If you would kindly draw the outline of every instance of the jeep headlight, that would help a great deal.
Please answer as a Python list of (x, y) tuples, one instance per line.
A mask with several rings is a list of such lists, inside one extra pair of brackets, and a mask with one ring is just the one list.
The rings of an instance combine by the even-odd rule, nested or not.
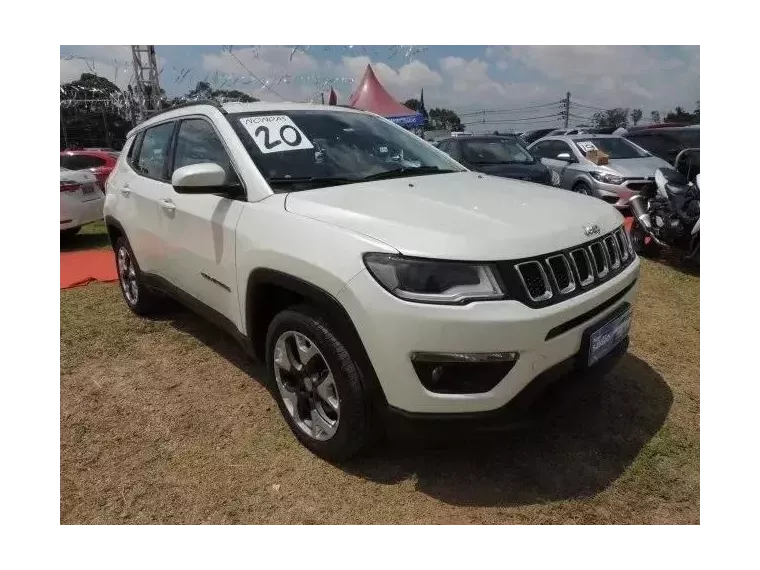
[(618, 185), (623, 184), (624, 178), (618, 175), (613, 174), (601, 171), (591, 171), (590, 174), (593, 178), (599, 181), (610, 184)]
[(451, 304), (462, 304), (469, 301), (503, 299), (506, 293), (492, 267), (486, 264), (417, 259), (394, 255), (377, 253), (367, 253), (364, 257), (365, 264), (372, 275), (384, 288), (397, 297), (410, 301), (428, 303)]

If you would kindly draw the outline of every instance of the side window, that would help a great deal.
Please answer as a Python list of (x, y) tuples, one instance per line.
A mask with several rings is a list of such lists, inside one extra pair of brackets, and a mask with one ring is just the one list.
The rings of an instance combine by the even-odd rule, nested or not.
[(212, 162), (217, 164), (223, 168), (227, 174), (227, 184), (239, 184), (239, 180), (231, 164), (230, 158), (212, 126), (204, 119), (189, 119), (181, 121), (175, 147), (173, 170), (189, 165)]
[(449, 141), (449, 150), (448, 154), (456, 161), (462, 161), (463, 159), (461, 148), (460, 144), (456, 141)]
[(553, 145), (552, 152), (553, 153), (552, 157), (555, 157), (562, 153), (568, 153), (571, 157), (575, 157), (574, 153), (568, 144), (563, 141), (552, 141), (556, 144)]
[(443, 141), (438, 144), (438, 148), (442, 151), (448, 154), (450, 154), (451, 148), (451, 143), (448, 141)]
[(139, 149), (144, 135), (144, 130), (135, 136), (128, 148), (126, 161), (135, 169), (137, 168), (136, 163)]
[(530, 149), (531, 154), (538, 158), (548, 158), (548, 151), (552, 141), (544, 141), (538, 143)]
[(664, 137), (651, 134), (642, 134), (627, 137), (628, 139), (649, 152), (661, 158), (668, 158), (668, 151), (678, 146)]
[(146, 129), (139, 151), (136, 164), (136, 169), (139, 173), (149, 177), (161, 180), (167, 180), (165, 173), (165, 168), (167, 151), (174, 127), (174, 123), (170, 122)]

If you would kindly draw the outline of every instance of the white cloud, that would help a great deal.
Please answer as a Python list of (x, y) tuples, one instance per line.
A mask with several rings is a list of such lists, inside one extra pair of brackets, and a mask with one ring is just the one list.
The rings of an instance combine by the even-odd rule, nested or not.
[[(691, 109), (699, 96), (699, 47), (663, 48), (639, 46), (488, 46), (482, 58), (468, 59), (452, 55), (435, 60), (388, 61), (379, 53), (358, 56), (349, 54), (331, 62), (321, 58), (322, 50), (301, 51), (281, 46), (259, 46), (255, 48), (235, 48), (232, 53), (222, 50), (201, 56), (190, 70), (177, 69), (172, 62), (160, 61), (162, 85), (170, 91), (187, 90), (203, 79), (218, 88), (238, 89), (264, 100), (318, 101), (320, 92), (328, 93), (331, 83), (338, 93), (339, 103), (346, 103), (369, 62), (387, 90), (400, 101), (419, 96), (420, 89), (424, 88), (427, 108), (446, 107), (462, 112), (486, 109), (511, 109), (558, 101), (568, 91), (572, 91), (572, 100), (598, 107), (641, 107), (647, 116), (654, 109), (664, 112), (680, 105)], [(76, 54), (86, 56), (87, 60), (61, 58), (61, 82), (77, 79), (82, 72), (95, 71), (123, 87), (132, 74), (130, 46), (78, 46)], [(533, 118), (556, 112), (540, 108), (494, 118)], [(539, 128), (541, 123), (515, 122), (514, 128)], [(572, 110), (580, 116), (590, 116), (594, 110), (579, 108)], [(504, 124), (493, 124), (488, 129), (501, 129)], [(268, 83), (269, 90), (250, 74)]]

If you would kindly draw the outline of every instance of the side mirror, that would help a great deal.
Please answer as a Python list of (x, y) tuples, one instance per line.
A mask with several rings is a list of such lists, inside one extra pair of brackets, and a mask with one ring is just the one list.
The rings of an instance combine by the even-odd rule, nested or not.
[(192, 194), (214, 194), (227, 191), (230, 188), (225, 184), (227, 175), (224, 169), (219, 165), (215, 163), (200, 163), (182, 167), (175, 170), (172, 176), (172, 185), (177, 193)]
[(570, 153), (564, 152), (557, 154), (556, 159), (559, 160), (569, 162), (574, 162), (574, 160)]

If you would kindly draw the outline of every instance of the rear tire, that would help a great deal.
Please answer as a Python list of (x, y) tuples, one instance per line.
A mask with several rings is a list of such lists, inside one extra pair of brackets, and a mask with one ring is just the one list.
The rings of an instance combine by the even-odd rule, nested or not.
[(124, 236), (119, 236), (115, 244), (115, 257), (119, 282), (123, 298), (130, 309), (136, 314), (143, 316), (156, 312), (159, 306), (160, 296), (146, 286), (141, 272), (128, 241)]
[(267, 370), (272, 381), (272, 391), (284, 418), (296, 438), (314, 454), (328, 461), (340, 461), (350, 458), (366, 448), (372, 439), (370, 395), (363, 382), (368, 376), (333, 331), (331, 324), (314, 308), (308, 305), (299, 305), (282, 311), (274, 317), (268, 329), (266, 341), (266, 360)]

